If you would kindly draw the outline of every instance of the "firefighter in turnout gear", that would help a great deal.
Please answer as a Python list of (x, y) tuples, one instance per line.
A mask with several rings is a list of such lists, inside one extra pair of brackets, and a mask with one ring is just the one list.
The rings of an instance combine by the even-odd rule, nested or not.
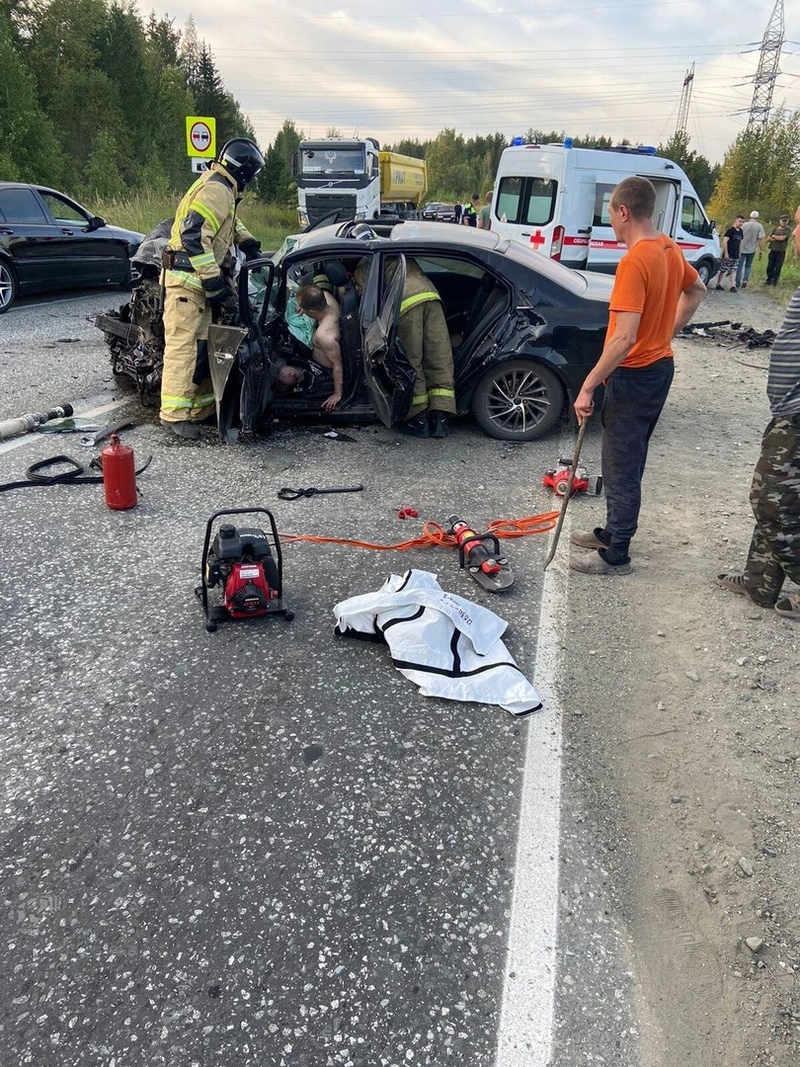
[(178, 207), (164, 259), (164, 324), (165, 344), (160, 419), (162, 424), (183, 439), (197, 440), (200, 436), (199, 424), (214, 412), (214, 397), (209, 378), (206, 345), (209, 325), (230, 294), (227, 265), (234, 244), (250, 259), (259, 254), (260, 244), (236, 218), (237, 206), (245, 189), (265, 164), (263, 155), (253, 141), (235, 137), (224, 145), (209, 169), (191, 186)]
[(452, 348), (441, 299), (433, 284), (413, 259), (408, 259), (407, 272), (401, 305), (397, 336), (416, 375), (411, 407), (405, 421), (398, 428), (409, 436), (442, 438), (449, 434), (448, 414), (455, 414), (454, 367)]

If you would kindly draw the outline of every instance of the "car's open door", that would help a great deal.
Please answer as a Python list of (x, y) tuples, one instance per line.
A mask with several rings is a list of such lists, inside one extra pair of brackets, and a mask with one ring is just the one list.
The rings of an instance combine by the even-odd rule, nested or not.
[(405, 417), (410, 406), (415, 376), (403, 353), (399, 352), (396, 343), (397, 327), (406, 275), (406, 264), (404, 255), (373, 255), (367, 270), (361, 305), (362, 345), (364, 378), (376, 414), (388, 428)]
[(209, 329), (208, 346), (210, 370), (216, 403), (219, 435), (222, 442), (233, 443), (237, 438), (240, 430), (245, 433), (254, 432), (267, 416), (271, 405), (275, 369), (274, 349), (264, 326), (274, 310), (278, 277), (271, 260), (263, 258), (241, 264), (237, 287), (240, 325), (212, 325)]

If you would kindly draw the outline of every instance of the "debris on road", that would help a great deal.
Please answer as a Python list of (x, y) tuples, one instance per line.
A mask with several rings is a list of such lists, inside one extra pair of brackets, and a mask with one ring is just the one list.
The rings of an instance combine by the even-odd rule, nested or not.
[(694, 322), (690, 323), (681, 330), (679, 336), (684, 337), (700, 337), (714, 340), (726, 347), (737, 347), (740, 343), (749, 348), (771, 347), (776, 335), (775, 331), (768, 329), (760, 332), (751, 326), (745, 326), (740, 322), (734, 322), (730, 320), (700, 323)]

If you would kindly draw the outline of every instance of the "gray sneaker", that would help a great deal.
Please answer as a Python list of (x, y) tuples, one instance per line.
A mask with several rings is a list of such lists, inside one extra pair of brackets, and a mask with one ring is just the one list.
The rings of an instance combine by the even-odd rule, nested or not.
[(569, 566), (571, 570), (593, 575), (628, 575), (632, 570), (631, 562), (614, 565), (607, 563), (598, 552), (593, 554), (577, 553), (570, 553)]
[(596, 530), (589, 531), (579, 530), (575, 530), (571, 532), (570, 540), (572, 544), (585, 548), (597, 550), (610, 547), (597, 536)]

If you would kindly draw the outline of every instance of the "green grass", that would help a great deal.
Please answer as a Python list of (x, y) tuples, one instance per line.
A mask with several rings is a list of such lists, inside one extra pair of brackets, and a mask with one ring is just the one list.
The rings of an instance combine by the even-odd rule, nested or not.
[[(102, 215), (112, 224), (143, 233), (147, 233), (160, 222), (174, 214), (180, 198), (137, 194), (129, 198), (109, 200), (93, 205), (93, 210)], [(263, 203), (250, 196), (245, 198), (238, 212), (239, 218), (260, 242), (264, 250), (276, 250), (287, 234), (297, 232), (298, 226), (295, 208)]]
[(777, 287), (765, 287), (766, 276), (767, 252), (765, 251), (762, 258), (755, 257), (747, 289), (761, 292), (785, 307), (793, 294), (800, 284), (800, 260), (791, 253), (787, 253)]

